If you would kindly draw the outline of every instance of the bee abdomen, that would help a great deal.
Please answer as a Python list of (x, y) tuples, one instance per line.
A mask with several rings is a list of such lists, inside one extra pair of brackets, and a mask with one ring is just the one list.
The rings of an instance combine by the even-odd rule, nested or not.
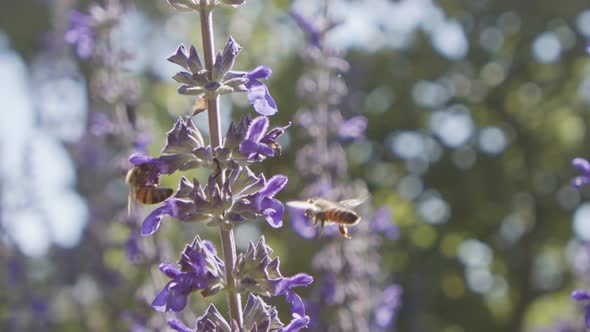
[(349, 225), (357, 223), (360, 217), (354, 212), (349, 210), (341, 209), (332, 209), (327, 211), (326, 212), (326, 216), (328, 220), (336, 223)]
[(169, 188), (160, 188), (152, 186), (143, 186), (145, 187), (138, 188), (136, 192), (136, 199), (140, 202), (146, 204), (156, 204), (161, 202), (165, 200), (173, 194), (173, 190)]

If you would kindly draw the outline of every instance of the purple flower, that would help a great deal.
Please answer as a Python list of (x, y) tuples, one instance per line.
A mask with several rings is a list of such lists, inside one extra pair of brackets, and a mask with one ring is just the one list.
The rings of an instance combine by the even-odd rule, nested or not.
[(255, 111), (262, 115), (269, 116), (274, 115), (278, 110), (276, 103), (270, 94), (268, 88), (264, 83), (260, 82), (261, 79), (266, 79), (271, 75), (272, 71), (269, 67), (260, 65), (253, 70), (245, 74), (245, 77), (249, 80), (244, 84), (248, 91), (248, 99), (250, 104), (254, 107)]
[(232, 69), (236, 58), (242, 49), (242, 47), (234, 40), (232, 36), (229, 36), (224, 49), (222, 53), (218, 53), (213, 69), (213, 78), (216, 80), (222, 80), (225, 74)]
[(135, 138), (133, 141), (133, 146), (135, 150), (141, 153), (147, 153), (149, 144), (151, 143), (151, 137), (149, 134), (145, 133), (139, 133)]
[(91, 56), (94, 48), (95, 40), (94, 30), (91, 26), (91, 17), (80, 12), (76, 11), (71, 11), (68, 18), (69, 20), (69, 25), (64, 35), (65, 41), (70, 44), (75, 45), (77, 54), (81, 58), (85, 59)]
[(580, 158), (575, 158), (572, 162), (573, 166), (583, 173), (579, 176), (574, 179), (573, 182), (574, 187), (579, 188), (584, 185), (590, 182), (590, 161), (589, 163), (586, 159)]
[[(280, 262), (278, 257), (271, 258), (272, 249), (266, 245), (264, 237), (261, 237), (256, 244), (250, 243), (249, 247), (246, 254), (240, 254), (237, 258), (234, 271), (239, 286), (248, 292), (265, 296), (285, 296), (286, 300), (290, 305), (293, 319), (288, 325), (283, 327), (280, 331), (298, 331), (309, 323), (309, 317), (305, 315), (305, 310), (304, 305), (301, 299), (292, 289), (296, 287), (301, 287), (310, 285), (313, 281), (312, 277), (303, 273), (297, 274), (291, 277), (284, 277), (280, 271)], [(268, 317), (269, 313), (267, 307), (261, 299), (256, 297), (249, 299), (250, 307), (247, 303), (246, 308), (253, 307), (256, 301), (258, 307), (258, 311), (263, 311)], [(248, 309), (245, 309), (245, 316)], [(251, 313), (250, 316), (257, 316)]]
[(141, 236), (148, 236), (156, 232), (159, 228), (162, 220), (164, 216), (169, 215), (173, 216), (177, 215), (175, 207), (172, 200), (168, 199), (169, 200), (164, 201), (164, 205), (159, 207), (154, 210), (147, 216), (142, 225), (141, 232)]
[(302, 237), (306, 239), (314, 239), (317, 235), (317, 231), (313, 223), (310, 219), (305, 216), (305, 210), (297, 208), (289, 207), (290, 224), (294, 231), (298, 233)]
[(282, 226), (282, 218), (284, 211), (283, 203), (273, 197), (286, 186), (288, 179), (285, 175), (277, 175), (266, 181), (262, 175), (264, 185), (263, 189), (252, 195), (246, 197), (243, 203), (252, 208), (257, 212), (263, 215), (270, 226), (274, 228), (278, 228)]
[(321, 29), (309, 20), (297, 12), (293, 10), (290, 13), (293, 18), (294, 18), (296, 22), (306, 35), (308, 39), (309, 44), (314, 47), (318, 48), (320, 47)]
[(135, 152), (128, 160), (135, 166), (141, 166), (148, 167), (151, 173), (149, 177), (155, 178), (161, 174), (171, 174), (180, 170), (182, 171), (197, 167), (199, 166), (199, 160), (191, 153), (165, 155), (155, 158), (149, 157)]
[(584, 290), (576, 290), (571, 293), (571, 297), (575, 300), (584, 304), (585, 312), (585, 319), (584, 317), (586, 327), (590, 329), (590, 293)]
[(338, 128), (338, 136), (340, 140), (345, 141), (354, 141), (359, 140), (364, 138), (365, 133), (367, 126), (368, 121), (366, 117), (362, 116), (356, 116), (341, 122)]
[(275, 153), (279, 154), (281, 150), (277, 140), (290, 125), (273, 129), (267, 133), (269, 122), (268, 118), (265, 116), (261, 116), (254, 119), (251, 123), (247, 131), (245, 139), (239, 146), (239, 152), (247, 156), (248, 160), (254, 160), (258, 161), (262, 160), (267, 156), (273, 157)]
[(164, 153), (170, 154), (181, 153), (190, 153), (195, 149), (202, 148), (204, 145), (203, 137), (199, 131), (194, 125), (190, 118), (185, 119), (179, 118), (172, 129), (167, 133), (166, 144), (162, 151)]
[(102, 112), (91, 112), (90, 115), (90, 120), (89, 131), (92, 135), (97, 136), (104, 136), (112, 134), (115, 130), (115, 126), (110, 120), (106, 114)]
[(382, 207), (376, 211), (371, 221), (370, 227), (374, 232), (378, 232), (382, 233), (390, 240), (395, 240), (399, 238), (399, 228), (393, 223), (392, 218), (392, 213), (390, 208), (386, 207)]
[(181, 332), (194, 332), (195, 330), (184, 325), (180, 320), (174, 319), (173, 320), (169, 320), (168, 323), (169, 327), (176, 331)]
[(396, 285), (391, 285), (382, 292), (380, 301), (374, 311), (374, 319), (375, 323), (379, 328), (384, 329), (389, 328), (393, 325), (397, 312), (401, 305), (401, 300), (402, 290), (400, 286)]
[(194, 222), (209, 221), (208, 225), (217, 225), (227, 221), (237, 223), (263, 216), (272, 227), (277, 228), (282, 226), (282, 217), (284, 210), (283, 204), (273, 197), (287, 184), (287, 177), (282, 175), (275, 176), (267, 181), (263, 175), (256, 177), (248, 167), (236, 166), (228, 175), (221, 187), (217, 184), (215, 175), (211, 175), (207, 185), (202, 187), (196, 179), (191, 183), (186, 178), (182, 177), (175, 195), (165, 201), (163, 205), (157, 208), (148, 215), (144, 221), (141, 234), (145, 236), (151, 235), (159, 229), (163, 217), (167, 215), (184, 222)]
[(203, 65), (194, 46), (191, 46), (187, 54), (184, 44), (179, 46), (174, 54), (167, 59), (172, 62), (180, 66), (186, 70), (178, 73), (172, 78), (181, 84), (177, 89), (180, 94), (187, 95), (222, 95), (234, 92), (243, 92), (248, 91), (246, 84), (249, 80), (248, 73), (243, 72), (231, 71), (237, 56), (242, 47), (236, 43), (234, 39), (230, 36), (222, 53), (218, 51), (211, 73), (211, 79), (209, 79), (209, 72)]
[(124, 246), (125, 252), (128, 260), (133, 263), (139, 263), (143, 257), (143, 253), (139, 246), (139, 233), (135, 230), (131, 230), (127, 241)]
[[(225, 209), (229, 207), (231, 198), (228, 185), (224, 186), (223, 192), (216, 183), (214, 176), (210, 176), (208, 184), (203, 188), (195, 178), (191, 184), (185, 177), (181, 178), (179, 186), (174, 197), (166, 200), (163, 205), (157, 208), (148, 215), (144, 221), (142, 227), (142, 236), (147, 236), (156, 232), (160, 228), (162, 218), (167, 215), (184, 222), (198, 222), (209, 221), (214, 224), (218, 223), (222, 221)], [(225, 184), (229, 184), (228, 180)]]
[(291, 308), (292, 319), (288, 325), (284, 327), (279, 331), (283, 332), (297, 332), (304, 328), (306, 328), (310, 322), (310, 318), (305, 313), (304, 303), (298, 295), (294, 292), (289, 290), (290, 291), (285, 292), (286, 301), (290, 304)]
[(186, 326), (180, 321), (175, 319), (168, 321), (168, 325), (173, 329), (179, 332), (229, 332), (234, 330), (228, 323), (213, 304), (210, 304), (205, 314), (197, 319), (195, 323), (195, 328), (193, 329)]
[(92, 4), (89, 9), (89, 16), (77, 11), (71, 11), (68, 17), (69, 25), (64, 34), (64, 40), (68, 43), (76, 46), (76, 51), (79, 57), (85, 59), (91, 56), (95, 48), (97, 31), (110, 28), (116, 23), (121, 14), (121, 9), (115, 1), (111, 1), (104, 8), (96, 4)]
[(244, 331), (268, 331), (272, 328), (275, 329), (283, 325), (278, 317), (278, 313), (275, 307), (269, 305), (264, 302), (261, 297), (249, 293), (247, 302), (244, 309)]
[(222, 288), (221, 281), (221, 276), (223, 272), (223, 264), (217, 255), (213, 244), (207, 241), (203, 241), (197, 236), (191, 245), (187, 245), (184, 250), (178, 263), (180, 268), (173, 264), (167, 263), (160, 264), (160, 270), (168, 277), (172, 279), (157, 296), (152, 303), (155, 310), (163, 312), (174, 311), (178, 312), (183, 310), (187, 303), (189, 294), (200, 289), (203, 296), (211, 295), (217, 292)]

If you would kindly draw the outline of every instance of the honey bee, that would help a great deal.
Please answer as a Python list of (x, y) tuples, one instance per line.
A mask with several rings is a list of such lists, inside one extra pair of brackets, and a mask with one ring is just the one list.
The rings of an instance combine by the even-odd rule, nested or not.
[(131, 214), (131, 206), (133, 201), (136, 200), (144, 204), (156, 204), (165, 200), (171, 196), (174, 189), (159, 187), (159, 180), (158, 176), (151, 184), (149, 170), (141, 166), (136, 166), (129, 170), (126, 176), (126, 181), (129, 187), (128, 202), (128, 213)]
[(321, 198), (311, 198), (305, 201), (295, 201), (287, 202), (287, 205), (296, 208), (305, 210), (305, 216), (309, 218), (313, 221), (315, 227), (319, 222), (320, 226), (319, 238), (322, 234), (325, 223), (333, 223), (339, 225), (339, 230), (342, 236), (347, 239), (351, 239), (348, 233), (347, 227), (355, 225), (359, 223), (361, 219), (360, 215), (351, 209), (363, 203), (366, 199), (354, 199), (344, 200), (337, 203)]

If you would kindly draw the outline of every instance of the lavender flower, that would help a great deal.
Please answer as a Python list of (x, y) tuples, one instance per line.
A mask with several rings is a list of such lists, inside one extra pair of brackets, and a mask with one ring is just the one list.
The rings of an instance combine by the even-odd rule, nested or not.
[[(373, 214), (373, 218), (367, 218), (353, 229), (352, 240), (343, 242), (341, 238), (333, 238), (337, 232), (335, 227), (326, 227), (322, 237), (323, 246), (313, 259), (313, 268), (318, 274), (318, 280), (311, 296), (306, 302), (310, 310), (312, 329), (320, 331), (380, 331), (391, 330), (401, 303), (401, 288), (395, 284), (380, 288), (372, 280), (379, 274), (381, 235), (389, 239), (396, 239), (400, 233), (392, 221), (391, 211), (385, 207)], [(297, 152), (297, 172), (309, 182), (303, 189), (302, 199), (320, 197), (336, 202), (342, 199), (367, 195), (365, 185), (361, 183), (350, 187), (347, 172), (347, 161), (344, 143), (364, 140), (368, 119), (361, 115), (345, 118), (336, 106), (347, 92), (347, 87), (336, 72), (348, 69), (347, 62), (337, 56), (336, 52), (324, 48), (323, 39), (335, 24), (324, 18), (313, 22), (295, 12), (291, 14), (307, 35), (308, 45), (303, 52), (304, 59), (312, 70), (302, 76), (298, 83), (298, 94), (307, 105), (297, 113), (295, 122), (311, 141)], [(291, 210), (291, 226), (298, 234), (307, 239), (317, 237), (317, 231), (312, 228), (312, 223), (301, 210)], [(367, 211), (361, 211), (361, 215), (367, 215)]]
[[(160, 264), (160, 270), (171, 279), (151, 303), (157, 311), (181, 311), (185, 309), (190, 295), (199, 290), (204, 297), (223, 291), (227, 299), (229, 310), (228, 320), (213, 305), (196, 321), (194, 329), (175, 319), (167, 322), (175, 331), (298, 331), (310, 324), (310, 318), (305, 314), (303, 302), (293, 289), (311, 284), (312, 277), (302, 273), (289, 277), (282, 276), (278, 257), (271, 258), (272, 251), (266, 244), (263, 236), (255, 245), (251, 243), (247, 252), (237, 255), (235, 251), (233, 225), (262, 218), (273, 228), (282, 227), (283, 203), (274, 197), (284, 188), (288, 181), (285, 175), (275, 175), (267, 179), (263, 173), (256, 174), (248, 167), (253, 163), (278, 155), (281, 150), (278, 139), (290, 125), (269, 130), (269, 119), (265, 116), (277, 113), (277, 106), (267, 87), (260, 80), (270, 77), (271, 69), (263, 65), (250, 72), (233, 71), (237, 56), (242, 48), (230, 35), (223, 50), (214, 56), (211, 23), (212, 12), (217, 4), (240, 5), (243, 1), (218, 1), (168, 0), (171, 5), (181, 11), (198, 11), (203, 22), (203, 63), (193, 45), (187, 50), (182, 44), (168, 60), (184, 68), (173, 77), (179, 84), (178, 93), (182, 95), (195, 95), (206, 99), (210, 126), (210, 145), (205, 145), (203, 137), (190, 118), (180, 118), (167, 134), (166, 143), (160, 156), (152, 157), (136, 153), (129, 158), (132, 164), (147, 172), (146, 185), (157, 184), (160, 174), (171, 174), (197, 168), (204, 168), (211, 172), (206, 185), (182, 176), (176, 193), (149, 214), (142, 226), (142, 236), (154, 234), (159, 228), (164, 217), (168, 216), (183, 222), (204, 222), (219, 229), (223, 258), (218, 257), (213, 245), (196, 237), (192, 244), (185, 247), (177, 266), (169, 263)], [(230, 124), (225, 140), (221, 138), (219, 122), (219, 96), (235, 92), (248, 92), (248, 99), (260, 116), (254, 119), (245, 115), (239, 122)], [(291, 309), (292, 320), (285, 325), (279, 320), (276, 308), (265, 303), (262, 297), (284, 296)], [(249, 296), (243, 311), (241, 300), (242, 294)]]
[(69, 15), (69, 25), (64, 34), (64, 38), (66, 42), (75, 46), (77, 55), (81, 58), (86, 59), (93, 55), (96, 45), (97, 34), (109, 29), (116, 24), (122, 13), (121, 9), (116, 1), (110, 1), (105, 8), (93, 3), (89, 9), (89, 14), (84, 14), (78, 11), (71, 11)]
[[(249, 296), (244, 311), (244, 327), (246, 331), (265, 331), (269, 330), (286, 331), (298, 331), (309, 323), (309, 317), (305, 315), (302, 299), (291, 289), (309, 285), (313, 279), (305, 274), (299, 274), (292, 277), (283, 277), (279, 269), (280, 264), (279, 259), (270, 257), (272, 251), (265, 243), (264, 236), (255, 245), (251, 242), (247, 252), (238, 256), (234, 270), (238, 289), (248, 292)], [(219, 282), (218, 276), (222, 276), (223, 264), (220, 259), (215, 256), (215, 251), (211, 244), (197, 238), (194, 242), (201, 243), (201, 249), (198, 253), (184, 254), (180, 265), (185, 264), (188, 275), (184, 275), (175, 268), (167, 265), (163, 269), (169, 268), (173, 271), (161, 270), (175, 280), (169, 282), (154, 302), (154, 308), (178, 311), (186, 307), (186, 298), (191, 292), (201, 289), (204, 296), (209, 296), (221, 289), (223, 282)], [(219, 313), (214, 306), (210, 306), (206, 314), (198, 319), (195, 325), (196, 329), (187, 328), (181, 321), (175, 320), (169, 321), (170, 327), (178, 331), (213, 331), (215, 326), (219, 325), (223, 327), (223, 331), (233, 331), (228, 323)], [(292, 320), (286, 325), (279, 320), (276, 309), (266, 304), (262, 298), (253, 294), (258, 294), (266, 297), (275, 296), (285, 296), (286, 301), (291, 305)], [(212, 280), (215, 287), (210, 290)], [(206, 253), (206, 259), (199, 253)], [(210, 264), (205, 266), (205, 260)]]
[[(160, 226), (162, 218), (168, 215), (184, 222), (195, 222), (208, 221), (208, 225), (218, 225), (226, 223), (239, 223), (249, 219), (254, 219), (258, 217), (263, 217), (271, 227), (277, 228), (281, 227), (284, 205), (273, 197), (287, 184), (287, 176), (277, 175), (267, 181), (262, 173), (258, 178), (247, 167), (235, 166), (221, 187), (215, 181), (215, 176), (210, 176), (207, 186), (202, 187), (196, 179), (191, 183), (183, 176), (176, 194), (164, 202), (163, 205), (152, 211), (145, 220), (142, 227), (142, 235), (146, 236), (154, 233)], [(157, 165), (159, 158), (154, 158), (154, 174), (159, 174), (159, 169), (165, 169), (166, 162)]]
[(380, 207), (375, 213), (371, 221), (370, 226), (371, 230), (377, 233), (381, 233), (385, 235), (389, 240), (397, 240), (399, 237), (399, 228), (392, 221), (392, 211), (387, 207)]
[(248, 90), (248, 99), (258, 113), (268, 116), (273, 115), (278, 111), (277, 106), (266, 85), (259, 81), (262, 79), (268, 79), (272, 72), (270, 68), (265, 66), (258, 66), (257, 68), (245, 74), (245, 76), (248, 80), (245, 85)]
[(184, 45), (180, 45), (174, 54), (167, 59), (171, 62), (177, 64), (186, 70), (178, 73), (173, 77), (177, 82), (182, 84), (177, 88), (179, 93), (185, 95), (206, 95), (211, 96), (228, 94), (234, 92), (248, 92), (248, 100), (259, 114), (267, 116), (273, 115), (278, 111), (276, 103), (270, 94), (267, 86), (260, 81), (269, 77), (272, 72), (268, 66), (259, 66), (250, 72), (232, 71), (235, 59), (241, 50), (241, 46), (230, 36), (227, 41), (223, 52), (219, 52), (216, 57), (211, 71), (204, 68), (195, 47), (191, 46), (187, 52)]
[(585, 311), (585, 316), (584, 314), (585, 320), (585, 324), (587, 328), (590, 328), (590, 293), (584, 290), (576, 290), (572, 292), (571, 297), (578, 302), (582, 303), (584, 307)]
[(320, 39), (323, 32), (321, 28), (297, 12), (294, 11), (289, 12), (304, 33), (305, 33), (308, 39), (308, 45), (313, 47), (320, 48)]
[(222, 288), (221, 279), (224, 269), (223, 263), (217, 256), (215, 248), (209, 241), (203, 241), (197, 236), (191, 245), (187, 245), (184, 250), (178, 263), (181, 268), (169, 263), (160, 264), (160, 270), (168, 277), (172, 279), (157, 296), (151, 304), (157, 311), (180, 311), (184, 309), (187, 303), (187, 299), (190, 293), (200, 290), (203, 296), (207, 296), (215, 294)]
[(268, 126), (269, 122), (267, 117), (262, 116), (253, 120), (249, 127), (244, 141), (239, 146), (239, 152), (247, 156), (247, 160), (262, 160), (266, 156), (275, 156), (275, 153), (280, 155), (280, 146), (277, 141), (277, 140), (290, 125), (274, 129), (267, 133)]
[(210, 305), (205, 314), (197, 319), (194, 329), (188, 327), (183, 323), (179, 320), (174, 319), (168, 321), (168, 325), (173, 329), (180, 332), (186, 332), (209, 331), (219, 331), (228, 332), (232, 331), (232, 329), (223, 316), (219, 313), (217, 309), (214, 305)]
[(392, 327), (395, 320), (395, 316), (401, 305), (401, 298), (402, 290), (400, 286), (396, 285), (389, 285), (383, 292), (380, 300), (377, 306), (374, 311), (374, 323), (377, 327), (373, 330), (382, 329), (388, 329)]
[(66, 42), (74, 45), (78, 56), (85, 59), (91, 57), (94, 47), (94, 31), (90, 24), (91, 20), (89, 16), (77, 11), (72, 11), (69, 16), (69, 26), (64, 35), (64, 38)]
[(575, 158), (572, 162), (573, 166), (577, 169), (582, 172), (582, 174), (574, 179), (573, 182), (574, 187), (579, 188), (584, 185), (590, 182), (590, 161), (589, 163), (586, 159), (580, 158)]

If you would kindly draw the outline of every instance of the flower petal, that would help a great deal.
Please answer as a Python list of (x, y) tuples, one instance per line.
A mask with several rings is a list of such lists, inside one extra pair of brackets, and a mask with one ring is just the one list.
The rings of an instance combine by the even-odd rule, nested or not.
[(182, 272), (173, 264), (169, 263), (161, 263), (159, 267), (160, 271), (162, 271), (167, 277), (171, 278), (175, 278), (179, 276)]
[(292, 228), (301, 236), (306, 239), (311, 239), (317, 237), (317, 232), (313, 226), (313, 222), (303, 214), (306, 212), (302, 209), (295, 208), (289, 207), (290, 215), (290, 223)]
[(141, 232), (141, 236), (148, 236), (154, 233), (159, 229), (161, 222), (162, 218), (166, 215), (170, 215), (171, 211), (167, 204), (156, 209), (149, 214), (144, 221), (142, 225)]
[(264, 196), (269, 197), (273, 197), (281, 190), (285, 187), (288, 181), (288, 180), (287, 176), (278, 174), (274, 176), (268, 180), (267, 184), (264, 189), (259, 192)]
[(585, 301), (590, 300), (590, 293), (584, 290), (576, 290), (571, 293), (571, 296), (574, 300), (579, 301)]
[(321, 30), (309, 20), (297, 12), (292, 10), (290, 13), (297, 23), (303, 32), (308, 36), (309, 42), (312, 46), (319, 48), (321, 34)]
[(247, 73), (247, 78), (251, 80), (255, 80), (266, 79), (272, 74), (272, 71), (270, 67), (262, 65), (260, 65), (253, 70)]
[(575, 188), (579, 188), (586, 184), (590, 182), (590, 178), (586, 176), (579, 176), (573, 179), (572, 184)]
[(572, 162), (573, 166), (577, 169), (585, 173), (590, 173), (590, 162), (583, 158), (574, 158)]
[[(313, 277), (304, 273), (300, 273), (290, 277), (284, 278), (279, 282), (275, 285), (274, 294), (277, 295), (287, 295), (293, 287), (301, 287), (310, 285), (313, 281)], [(289, 300), (289, 297), (286, 299)]]
[(175, 282), (170, 280), (162, 290), (156, 297), (152, 302), (152, 307), (157, 311), (161, 312), (165, 312), (166, 310), (166, 306), (167, 300), (169, 293), (169, 287)]
[(309, 317), (305, 315), (305, 308), (303, 302), (299, 296), (294, 292), (289, 290), (285, 293), (286, 301), (291, 305), (292, 319), (287, 326), (284, 327), (279, 331), (284, 332), (297, 332), (304, 328), (308, 326), (310, 319)]
[(278, 228), (282, 227), (282, 217), (284, 212), (284, 208), (283, 204), (279, 201), (273, 198), (264, 198), (261, 203), (261, 208), (260, 212), (264, 215), (267, 222), (270, 226), (274, 228)]
[(245, 139), (257, 142), (261, 139), (266, 132), (268, 128), (269, 122), (268, 118), (265, 116), (260, 116), (252, 120), (248, 129)]
[(179, 320), (174, 319), (172, 320), (168, 320), (168, 324), (170, 328), (179, 332), (194, 332), (194, 330), (186, 326)]
[(248, 89), (248, 93), (247, 95), (249, 103), (254, 107), (255, 111), (262, 115), (269, 116), (276, 114), (278, 111), (277, 106), (274, 100), (270, 94), (268, 89), (266, 85), (262, 84), (257, 84), (252, 86)]
[(358, 140), (364, 138), (365, 133), (367, 126), (368, 121), (366, 117), (362, 116), (356, 116), (341, 122), (338, 129), (338, 136), (340, 140), (347, 141), (351, 141)]
[(186, 306), (188, 301), (188, 294), (185, 293), (183, 288), (179, 283), (170, 287), (167, 299), (166, 307), (166, 311), (171, 311), (179, 312), (183, 310)]
[(177, 49), (174, 54), (168, 57), (167, 60), (180, 66), (188, 70), (189, 70), (189, 68), (187, 64), (187, 58), (185, 46), (182, 43)]
[(253, 141), (248, 140), (241, 143), (239, 147), (239, 152), (241, 153), (250, 157), (252, 155), (260, 154), (266, 156), (272, 157), (275, 153), (272, 147), (266, 144), (260, 143)]

